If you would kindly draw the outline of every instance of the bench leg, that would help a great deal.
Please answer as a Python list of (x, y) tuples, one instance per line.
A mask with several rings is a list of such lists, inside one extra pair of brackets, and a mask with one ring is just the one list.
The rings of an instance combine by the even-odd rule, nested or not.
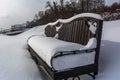
[(91, 73), (87, 75), (91, 76), (94, 80), (95, 78), (95, 74), (93, 73), (94, 74), (92, 74)]
[(80, 77), (78, 75), (77, 77), (73, 77), (72, 80), (80, 80)]
[(94, 72), (94, 75), (97, 75), (98, 73), (99, 72)]

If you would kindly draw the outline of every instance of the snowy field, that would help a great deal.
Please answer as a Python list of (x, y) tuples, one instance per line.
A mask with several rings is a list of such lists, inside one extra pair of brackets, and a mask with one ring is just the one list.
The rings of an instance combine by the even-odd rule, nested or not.
[[(43, 26), (38, 26), (21, 34), (14, 36), (8, 36), (0, 34), (0, 80), (49, 80), (47, 76), (45, 75), (43, 71), (38, 69), (34, 61), (32, 60), (30, 55), (27, 49), (27, 39), (32, 35), (44, 35), (44, 31), (43, 31), (45, 27)], [(120, 78), (120, 36), (119, 38), (120, 30), (120, 20), (116, 20), (118, 21), (104, 22), (103, 31), (102, 41), (99, 64), (99, 73), (95, 80), (119, 80)], [(93, 80), (90, 76), (84, 75), (82, 77), (81, 75), (81, 80)]]

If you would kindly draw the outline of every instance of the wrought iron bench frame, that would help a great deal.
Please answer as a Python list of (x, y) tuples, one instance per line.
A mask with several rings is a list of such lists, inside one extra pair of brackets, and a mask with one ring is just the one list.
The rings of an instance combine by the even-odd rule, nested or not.
[[(88, 53), (93, 51), (97, 52), (95, 54), (95, 59), (94, 64), (86, 65), (87, 66), (82, 66), (64, 70), (60, 71), (57, 71), (53, 68), (49, 67), (45, 61), (43, 61), (41, 57), (37, 55), (37, 54), (28, 44), (28, 49), (32, 57), (40, 68), (41, 65), (44, 69), (53, 80), (59, 80), (63, 79), (67, 80), (69, 77), (73, 77), (73, 80), (76, 78), (78, 78), (78, 80), (80, 80), (80, 79), (79, 75), (88, 74), (94, 78), (95, 80), (95, 75), (99, 74), (98, 73), (98, 64), (100, 48), (101, 38), (102, 32), (102, 28), (103, 22), (102, 18), (98, 18), (101, 17), (98, 14), (87, 13), (83, 13), (85, 14), (80, 14), (69, 19), (65, 20), (60, 20), (60, 19), (57, 21), (56, 22), (47, 24), (45, 29), (45, 33), (47, 37), (56, 37), (56, 35), (58, 39), (67, 41), (72, 42), (78, 43), (84, 45), (86, 45), (88, 41), (89, 38), (94, 37), (97, 39), (97, 43), (96, 48), (80, 51), (73, 51), (73, 54), (76, 54), (76, 52), (86, 52)], [(95, 34), (93, 33), (89, 30), (90, 24), (87, 22), (91, 22), (94, 27), (96, 27), (97, 31), (96, 29)], [(65, 54), (62, 54), (64, 52), (60, 52), (62, 53), (56, 56), (56, 55), (52, 57), (52, 59), (58, 57), (58, 56), (62, 56)], [(56, 27), (59, 27), (61, 28), (60, 29), (57, 31)], [(95, 15), (99, 16), (99, 17), (94, 17), (94, 15)], [(76, 29), (74, 29), (75, 27), (72, 26), (77, 26)], [(98, 25), (93, 25), (95, 23)], [(69, 33), (71, 32), (72, 34)], [(66, 37), (67, 34), (67, 39)], [(60, 26), (63, 26), (61, 27)], [(82, 34), (79, 34), (80, 33)]]

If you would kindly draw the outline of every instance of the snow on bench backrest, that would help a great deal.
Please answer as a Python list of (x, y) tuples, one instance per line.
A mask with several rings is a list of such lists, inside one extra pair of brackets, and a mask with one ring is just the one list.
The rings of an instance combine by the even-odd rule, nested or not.
[(72, 42), (78, 43), (84, 45), (86, 45), (88, 42), (90, 38), (95, 37), (97, 40), (97, 45), (100, 46), (101, 37), (102, 27), (103, 21), (101, 16), (97, 14), (89, 13), (82, 13), (84, 14), (79, 14), (68, 19), (60, 19), (53, 23), (51, 23), (47, 24), (45, 29), (45, 33), (47, 37), (52, 37), (57, 38), (61, 40)]

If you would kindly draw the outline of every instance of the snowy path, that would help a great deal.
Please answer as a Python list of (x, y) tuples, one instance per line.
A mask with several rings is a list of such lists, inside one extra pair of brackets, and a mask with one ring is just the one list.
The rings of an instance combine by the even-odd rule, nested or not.
[[(44, 27), (37, 27), (28, 31), (16, 36), (10, 36), (0, 35), (0, 80), (49, 80), (44, 73), (40, 70), (40, 72), (35, 63), (31, 58), (31, 57), (28, 51), (27, 50), (27, 39), (32, 35), (44, 35)], [(99, 74), (96, 79), (97, 80), (119, 80), (120, 78), (120, 57), (120, 36), (119, 38), (120, 30), (120, 25), (119, 27), (120, 20), (116, 21), (108, 22), (106, 22), (104, 24), (103, 34), (102, 45), (100, 56)], [(83, 75), (81, 80), (93, 80), (91, 77), (84, 75)]]

